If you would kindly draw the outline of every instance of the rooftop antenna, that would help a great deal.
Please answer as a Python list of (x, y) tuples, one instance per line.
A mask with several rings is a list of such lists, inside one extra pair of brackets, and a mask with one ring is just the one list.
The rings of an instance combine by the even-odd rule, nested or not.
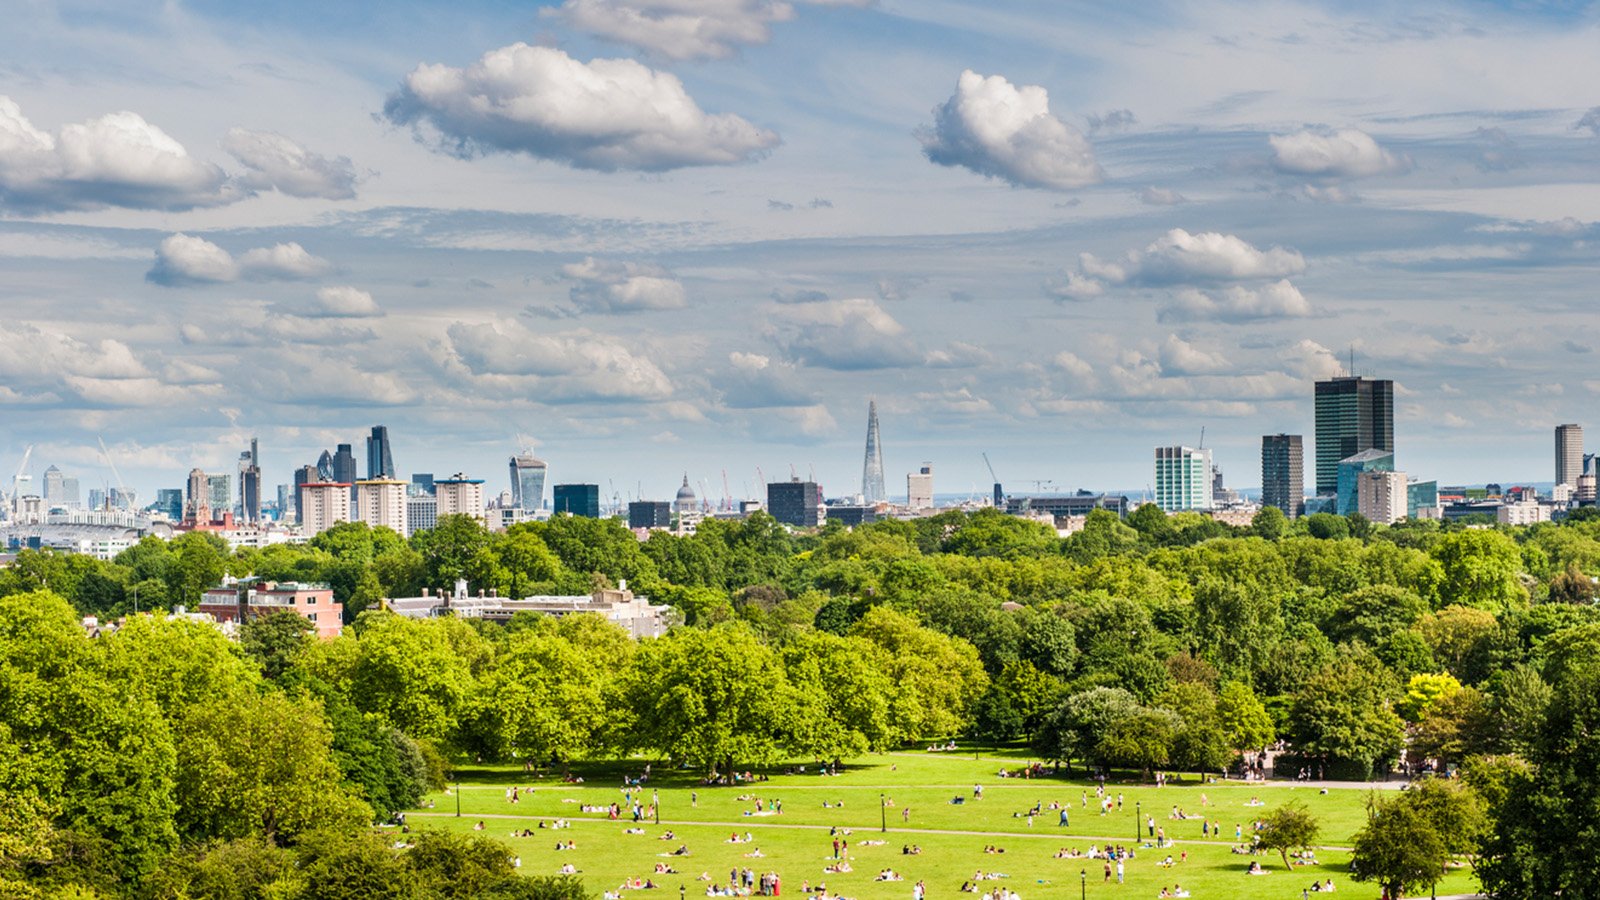
[(1204, 449), (1205, 430), (1207, 429), (1203, 425), (1200, 434), (1199, 445), (1197, 449), (1202, 450)]

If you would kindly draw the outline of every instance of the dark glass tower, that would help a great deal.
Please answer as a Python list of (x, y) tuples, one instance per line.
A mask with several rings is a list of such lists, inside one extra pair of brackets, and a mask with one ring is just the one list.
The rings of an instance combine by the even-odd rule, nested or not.
[(396, 472), (392, 458), (388, 431), (386, 426), (379, 425), (373, 427), (367, 441), (367, 479), (381, 479), (392, 480), (396, 478)]
[(564, 512), (581, 517), (600, 518), (599, 488), (597, 484), (556, 484), (553, 489), (553, 511), (558, 514)]
[(1299, 517), (1304, 505), (1303, 439), (1301, 435), (1280, 434), (1262, 436), (1262, 505), (1276, 507), (1291, 519)]
[(1394, 452), (1393, 417), (1393, 381), (1353, 377), (1339, 377), (1315, 383), (1316, 466), (1315, 471), (1316, 494), (1331, 495), (1337, 492), (1339, 462), (1369, 449)]
[(866, 442), (862, 493), (865, 502), (869, 505), (887, 501), (884, 478), (883, 460), (879, 434), (879, 424), (875, 401), (869, 401), (869, 418)]

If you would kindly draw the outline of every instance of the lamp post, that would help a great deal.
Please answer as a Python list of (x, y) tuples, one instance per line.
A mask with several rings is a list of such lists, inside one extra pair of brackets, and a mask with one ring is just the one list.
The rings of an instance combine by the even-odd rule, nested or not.
[(1142, 802), (1136, 800), (1135, 844), (1139, 843), (1140, 833), (1142, 825)]
[(885, 834), (887, 829), (886, 824), (886, 798), (884, 793), (880, 793), (880, 805), (881, 825), (880, 832)]
[(653, 794), (652, 807), (654, 814), (654, 823), (659, 826), (660, 823), (659, 804), (659, 792), (657, 789), (653, 789)]
[(1080, 870), (1080, 898), (1086, 898), (1086, 869)]
[(455, 784), (456, 816), (458, 819), (461, 815), (461, 790), (459, 780)]

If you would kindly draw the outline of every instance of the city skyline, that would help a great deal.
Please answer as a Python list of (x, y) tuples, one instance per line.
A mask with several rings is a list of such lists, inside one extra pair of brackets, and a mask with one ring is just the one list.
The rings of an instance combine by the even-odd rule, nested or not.
[[(1407, 473), (1445, 483), (1549, 481), (1550, 427), (1584, 420), (1600, 389), (1589, 371), (1600, 331), (1590, 311), (1600, 190), (1600, 12), (1564, 4), (1339, 4), (1149, 3), (1137, 9), (1017, 3), (820, 2), (720, 4), (717, 29), (609, 28), (569, 3), (384, 6), (380, 12), (287, 3), (268, 10), (201, 3), (114, 11), (96, 5), (7, 4), (6, 71), (0, 81), (0, 221), (0, 477), (9, 477), (25, 451), (104, 492), (125, 479), (146, 504), (192, 469), (237, 475), (239, 450), (259, 436), (262, 501), (317, 455), (389, 426), (399, 475), (462, 472), (503, 490), (508, 456), (530, 449), (550, 464), (550, 480), (669, 499), (683, 476), (757, 497), (756, 466), (775, 481), (794, 469), (841, 496), (860, 483), (860, 415), (874, 396), (882, 422), (888, 495), (925, 461), (935, 464), (941, 494), (987, 493), (986, 451), (1004, 483), (1131, 491), (1148, 484), (1150, 447), (1194, 444), (1201, 431), (1231, 486), (1256, 486), (1263, 434), (1314, 434), (1310, 384), (1346, 371), (1395, 382), (1393, 427)], [(589, 103), (612, 131), (552, 113), (598, 73), (650, 100), (639, 108), (602, 89)], [(473, 101), (494, 93), (526, 102), (525, 119), (475, 118)], [(616, 8), (661, 14), (658, 0), (615, 0)]]

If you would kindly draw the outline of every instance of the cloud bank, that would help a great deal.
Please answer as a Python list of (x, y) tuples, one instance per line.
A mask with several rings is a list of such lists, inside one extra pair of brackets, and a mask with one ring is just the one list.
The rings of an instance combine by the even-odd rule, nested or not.
[(1067, 190), (1097, 183), (1104, 177), (1086, 137), (1050, 113), (1047, 89), (1036, 85), (1016, 87), (1001, 75), (984, 77), (968, 69), (960, 75), (954, 95), (934, 111), (934, 124), (918, 133), (927, 159), (937, 164), (962, 168), (1021, 187)]

